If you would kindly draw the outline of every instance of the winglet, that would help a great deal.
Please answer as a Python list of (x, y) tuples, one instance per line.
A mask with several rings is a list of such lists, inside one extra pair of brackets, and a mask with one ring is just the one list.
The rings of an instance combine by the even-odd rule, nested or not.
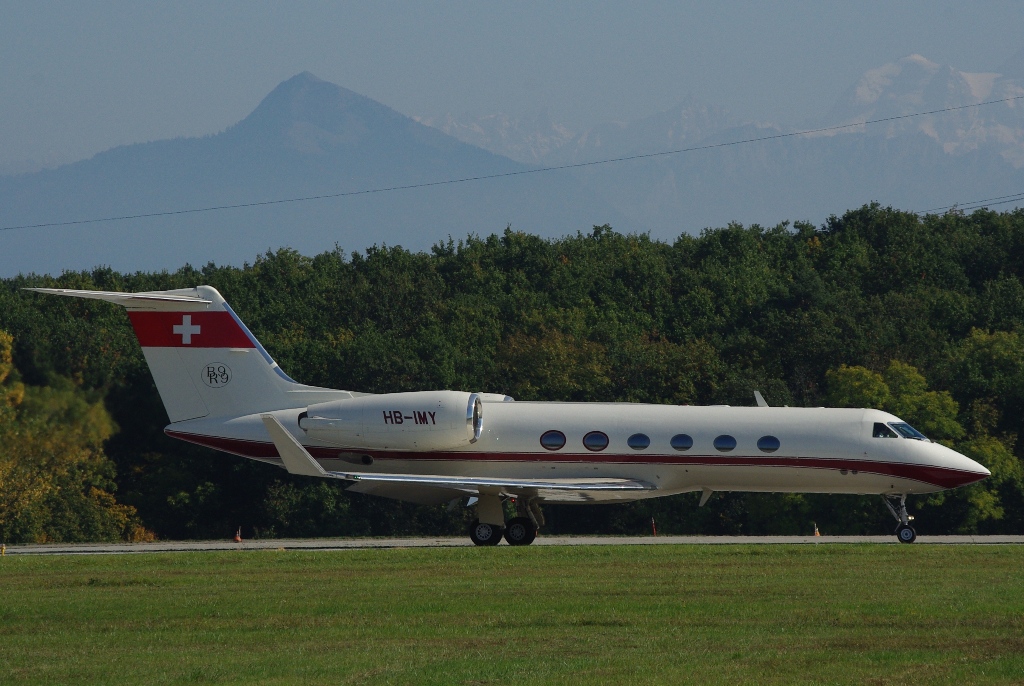
[(330, 476), (291, 433), (287, 431), (277, 418), (271, 414), (265, 413), (260, 415), (271, 438), (289, 473), (309, 476), (326, 477)]
[(760, 391), (754, 389), (754, 394), (756, 402), (758, 407), (768, 407), (767, 403), (760, 392)]

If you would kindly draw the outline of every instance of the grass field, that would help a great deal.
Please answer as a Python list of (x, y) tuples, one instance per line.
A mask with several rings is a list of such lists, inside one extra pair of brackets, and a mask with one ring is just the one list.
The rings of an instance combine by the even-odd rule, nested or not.
[(0, 557), (0, 683), (419, 683), (434, 684), (633, 683), (826, 683), (923, 684), (1024, 683), (1024, 546), (809, 545), (801, 546), (676, 546), (410, 549), (319, 552), (268, 551), (101, 556)]

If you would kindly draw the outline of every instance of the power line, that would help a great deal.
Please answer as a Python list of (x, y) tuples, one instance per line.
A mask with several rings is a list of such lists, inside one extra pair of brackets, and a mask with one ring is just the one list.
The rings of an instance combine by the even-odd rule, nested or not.
[(944, 206), (918, 212), (915, 214), (922, 215), (931, 214), (946, 210), (959, 209), (959, 210), (970, 209), (975, 209), (986, 206), (1006, 204), (1020, 200), (1024, 200), (1024, 192), (1020, 192), (1014, 194), (967, 202)]
[(1006, 200), (999, 202), (986, 203), (985, 205), (980, 204), (974, 207), (970, 206), (965, 206), (965, 209), (976, 209), (980, 207), (1006, 204), (1020, 200), (1024, 199), (1024, 193), (1020, 193), (1018, 197), (1010, 200)]
[(632, 155), (607, 159), (493, 174), (353, 191), (243, 203), (88, 219), (0, 227), (0, 231), (61, 227), (107, 222), (181, 215), (266, 206), (417, 189), (565, 170), (582, 168), (628, 161), (653, 158), (774, 140), (805, 135), (823, 133), (869, 125), (955, 111), (970, 108), (1010, 102), (1024, 99), (1023, 95), (968, 105), (955, 106), (928, 111), (882, 118), (853, 123), (750, 138), (734, 141), (701, 145), (665, 151)]

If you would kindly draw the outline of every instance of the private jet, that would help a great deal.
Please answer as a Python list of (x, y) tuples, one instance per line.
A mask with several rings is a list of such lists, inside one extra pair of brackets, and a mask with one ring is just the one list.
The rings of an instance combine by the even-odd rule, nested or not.
[(530, 545), (544, 523), (542, 503), (611, 504), (699, 491), (701, 507), (716, 491), (879, 494), (897, 522), (896, 537), (909, 544), (916, 540), (905, 498), (971, 484), (991, 475), (984, 466), (926, 437), (896, 416), (874, 409), (769, 407), (755, 390), (756, 407), (684, 406), (627, 403), (523, 402), (501, 394), (450, 390), (371, 394), (309, 386), (296, 382), (282, 370), (214, 287), (201, 286), (191, 289), (130, 293), (41, 288), (27, 289), (41, 293), (106, 301), (125, 307), (170, 421), (164, 432), (173, 438), (281, 467), (292, 474), (339, 480), (351, 491), (429, 505), (476, 506), (476, 517), (468, 534), (475, 545)]

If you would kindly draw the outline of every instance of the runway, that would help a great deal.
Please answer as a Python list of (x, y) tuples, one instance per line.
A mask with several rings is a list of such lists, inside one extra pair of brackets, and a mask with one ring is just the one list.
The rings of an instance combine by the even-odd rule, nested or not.
[[(295, 539), (277, 539), (233, 541), (166, 541), (134, 543), (31, 544), (6, 546), (5, 555), (65, 555), (162, 553), (243, 550), (305, 550), (334, 551), (376, 549), (474, 547), (467, 537), (438, 538), (419, 537), (411, 538)], [(679, 545), (766, 545), (789, 544), (815, 545), (828, 544), (899, 544), (894, 535), (876, 536), (660, 536), (628, 537), (606, 536), (538, 536), (532, 546)], [(952, 535), (948, 536), (919, 536), (915, 545), (965, 545), (1024, 544), (1024, 536), (986, 536)]]

